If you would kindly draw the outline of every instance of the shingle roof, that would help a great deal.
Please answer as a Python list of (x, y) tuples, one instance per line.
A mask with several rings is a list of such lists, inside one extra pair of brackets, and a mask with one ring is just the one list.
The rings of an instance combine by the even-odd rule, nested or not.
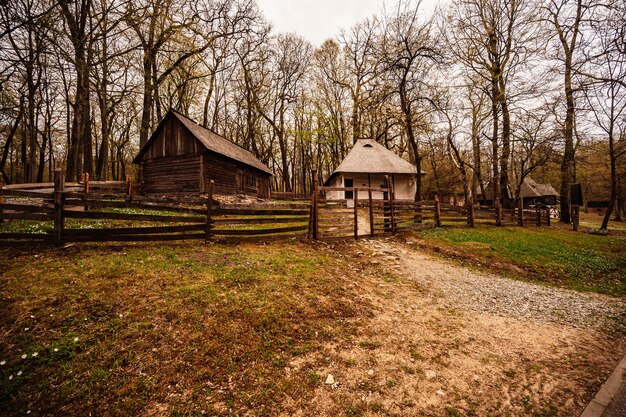
[(528, 177), (523, 180), (520, 190), (520, 197), (527, 198), (539, 197), (546, 196), (559, 196), (559, 194), (554, 188), (551, 184), (540, 184)]
[[(175, 111), (170, 110), (164, 119), (171, 115), (181, 122), (198, 141), (208, 150), (222, 155), (271, 175), (272, 171), (249, 151), (237, 145), (223, 137), (199, 125), (189, 118)], [(151, 140), (149, 140), (140, 151), (138, 155), (135, 159), (136, 162), (150, 144)]]
[(372, 139), (358, 139), (348, 154), (338, 167), (332, 172), (331, 177), (339, 173), (373, 173), (396, 174), (416, 174), (416, 167), (379, 143)]

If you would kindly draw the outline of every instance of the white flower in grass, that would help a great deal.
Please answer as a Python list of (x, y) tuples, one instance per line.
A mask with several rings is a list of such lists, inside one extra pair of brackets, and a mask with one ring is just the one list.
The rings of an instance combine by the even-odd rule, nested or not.
[(25, 327), (24, 330), (25, 331), (29, 331), (29, 327)]
[(54, 348), (54, 352), (58, 352), (59, 349), (58, 348)]
[(27, 357), (26, 353), (25, 355), (24, 353), (22, 356), (22, 359), (26, 359)]
[(32, 357), (37, 357), (38, 356), (38, 352), (34, 352), (32, 355)]
[(17, 376), (21, 376), (23, 372), (21, 370), (17, 372)]
[(79, 338), (77, 337), (75, 337), (74, 340), (74, 342), (78, 342)]
[(8, 379), (11, 380), (13, 379), (13, 375), (10, 375)]
[(2, 366), (6, 364), (6, 361), (2, 360), (4, 361), (0, 361), (0, 366)]

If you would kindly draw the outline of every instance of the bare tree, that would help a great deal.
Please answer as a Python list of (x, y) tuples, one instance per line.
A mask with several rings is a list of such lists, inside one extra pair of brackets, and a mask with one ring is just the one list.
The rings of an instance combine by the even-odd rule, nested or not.
[(559, 54), (563, 64), (563, 87), (565, 98), (566, 109), (564, 122), (562, 126), (564, 143), (563, 157), (561, 163), (560, 215), (562, 223), (570, 223), (571, 219), (570, 210), (570, 199), (569, 192), (570, 184), (576, 181), (574, 135), (576, 119), (575, 93), (576, 88), (573, 82), (577, 64), (575, 58), (580, 45), (583, 17), (588, 8), (587, 4), (581, 0), (551, 0), (546, 7), (549, 20), (553, 27), (554, 36), (558, 39), (557, 43), (560, 47)]
[(425, 114), (432, 110), (433, 99), (429, 96), (429, 89), (426, 82), (428, 75), (432, 68), (440, 59), (440, 53), (435, 46), (435, 41), (431, 35), (430, 22), (423, 23), (419, 21), (419, 2), (416, 4), (399, 2), (393, 16), (387, 16), (384, 20), (384, 34), (381, 51), (383, 65), (391, 80), (393, 90), (399, 100), (403, 124), (417, 172), (415, 201), (421, 200), (422, 192), (422, 155), (416, 129), (424, 124)]

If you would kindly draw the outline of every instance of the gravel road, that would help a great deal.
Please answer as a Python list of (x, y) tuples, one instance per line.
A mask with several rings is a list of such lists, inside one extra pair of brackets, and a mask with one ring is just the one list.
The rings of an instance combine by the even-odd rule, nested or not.
[(410, 277), (418, 284), (430, 290), (432, 294), (465, 309), (489, 313), (505, 317), (526, 318), (566, 324), (576, 327), (599, 327), (609, 331), (626, 330), (626, 301), (597, 294), (579, 292), (537, 285), (471, 269), (425, 253), (406, 245), (388, 240), (363, 240), (362, 245), (384, 261), (392, 269)]

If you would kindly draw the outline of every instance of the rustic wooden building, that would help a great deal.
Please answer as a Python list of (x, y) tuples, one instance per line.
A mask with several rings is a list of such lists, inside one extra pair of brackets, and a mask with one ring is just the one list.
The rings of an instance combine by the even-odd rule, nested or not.
[(269, 168), (259, 160), (249, 151), (233, 143), (221, 136), (199, 125), (187, 117), (170, 109), (132, 163), (142, 166), (142, 178), (141, 187), (145, 194), (198, 194), (206, 192), (205, 187), (209, 180), (214, 180), (214, 192), (224, 194), (245, 194), (265, 199), (270, 198), (269, 181), (272, 174)]
[(535, 181), (528, 177), (527, 176), (521, 184), (520, 193), (520, 198), (522, 198), (524, 207), (533, 206), (537, 204), (550, 205), (556, 205), (559, 194), (552, 185), (548, 183), (542, 184)]

